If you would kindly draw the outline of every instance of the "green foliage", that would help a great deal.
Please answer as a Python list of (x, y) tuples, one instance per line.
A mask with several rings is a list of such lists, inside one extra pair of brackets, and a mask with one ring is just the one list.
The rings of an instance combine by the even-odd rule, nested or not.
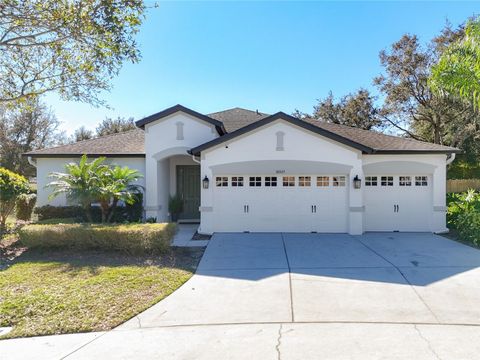
[(22, 194), (17, 197), (16, 204), (16, 218), (19, 220), (27, 221), (31, 220), (32, 214), (36, 201), (37, 196), (34, 192), (29, 194)]
[(96, 128), (96, 136), (104, 136), (112, 134), (119, 133), (131, 130), (136, 129), (136, 126), (134, 122), (134, 118), (131, 117), (127, 119), (122, 117), (117, 117), (117, 119), (113, 119), (106, 117)]
[(447, 93), (451, 95), (460, 97), (472, 103), (478, 108), (480, 105), (480, 18), (468, 21), (465, 31), (464, 37), (448, 46), (440, 58), (438, 62), (432, 69), (432, 74), (429, 80), (430, 87), (437, 93)]
[(18, 196), (28, 193), (30, 190), (28, 182), (26, 178), (20, 175), (1, 167), (0, 168), (0, 232), (2, 232), (5, 228), (7, 217), (13, 212), (15, 205), (16, 200)]
[(465, 161), (461, 159), (457, 159), (458, 155), (454, 162), (448, 166), (447, 177), (449, 179), (480, 179), (480, 163), (473, 163)]
[(44, 205), (46, 206), (36, 207), (34, 211), (36, 215), (37, 213), (39, 221), (43, 221), (45, 220), (62, 218), (75, 219), (79, 222), (86, 221), (83, 207), (77, 206), (58, 206)]
[(480, 246), (480, 211), (471, 211), (460, 214), (457, 219), (457, 229), (462, 239), (466, 241), (470, 242), (477, 246)]
[(37, 225), (29, 225), (22, 227), (19, 231), (19, 237), (21, 244), (30, 248), (59, 249), (88, 250), (118, 251), (130, 254), (136, 254), (165, 253), (169, 248), (172, 239), (176, 230), (175, 224), (139, 224), (117, 225), (77, 224)]
[(111, 79), (117, 75), (123, 63), (129, 61), (134, 63), (139, 61), (139, 51), (134, 38), (142, 22), (145, 6), (142, 0), (72, 0), (68, 1), (48, 0), (3, 0), (0, 7), (0, 50), (2, 54), (0, 58), (0, 102), (24, 100), (51, 91), (56, 91), (62, 99), (88, 102), (95, 105), (104, 104), (98, 97), (100, 91), (109, 89)]
[(172, 220), (175, 221), (177, 220), (178, 216), (183, 210), (183, 201), (181, 197), (177, 194), (173, 195), (175, 196), (170, 196), (169, 199), (168, 209), (172, 217)]
[(478, 193), (473, 190), (470, 190), (464, 193), (453, 193), (447, 195), (447, 203), (448, 207), (447, 214), (447, 221), (449, 228), (456, 229), (459, 233), (463, 240), (468, 241), (480, 247), (480, 193)]
[(66, 165), (66, 169), (67, 173), (52, 173), (50, 176), (55, 179), (46, 186), (54, 189), (51, 195), (52, 198), (64, 193), (68, 198), (81, 204), (85, 212), (88, 221), (93, 222), (91, 211), (91, 204), (97, 201), (100, 205), (102, 222), (108, 222), (112, 221), (118, 202), (121, 201), (128, 205), (135, 204), (136, 197), (140, 190), (139, 186), (131, 184), (143, 176), (138, 171), (116, 165), (110, 166), (104, 164), (105, 158), (101, 157), (89, 162), (87, 156), (83, 155), (79, 163), (71, 163)]

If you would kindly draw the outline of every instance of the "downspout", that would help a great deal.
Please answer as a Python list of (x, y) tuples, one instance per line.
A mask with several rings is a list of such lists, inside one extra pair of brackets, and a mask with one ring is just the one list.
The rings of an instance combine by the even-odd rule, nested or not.
[(447, 155), (446, 165), (448, 166), (449, 165), (453, 162), (456, 156), (456, 154), (454, 153), (450, 153), (452, 154)]
[(28, 156), (27, 159), (28, 163), (36, 168), (37, 168), (37, 164), (36, 160), (35, 160), (30, 156)]
[(194, 154), (192, 154), (192, 160), (197, 163), (200, 164), (201, 164), (201, 161), (200, 161), (196, 159)]

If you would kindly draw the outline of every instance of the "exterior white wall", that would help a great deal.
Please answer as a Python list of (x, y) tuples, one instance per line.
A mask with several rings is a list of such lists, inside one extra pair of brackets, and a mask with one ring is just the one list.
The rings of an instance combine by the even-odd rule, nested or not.
[[(215, 190), (214, 183), (215, 169), (223, 167), (221, 165), (250, 162), (260, 162), (265, 169), (265, 162), (271, 162), (280, 166), (277, 170), (271, 169), (264, 175), (273, 175), (282, 176), (282, 173), (276, 174), (276, 170), (283, 172), (287, 175), (293, 171), (289, 166), (293, 166), (296, 161), (306, 162), (304, 173), (307, 175), (311, 173), (313, 168), (326, 174), (335, 175), (348, 175), (347, 185), (348, 191), (347, 200), (349, 213), (356, 212), (350, 215), (348, 231), (352, 234), (362, 233), (363, 215), (356, 207), (361, 204), (360, 190), (353, 189), (352, 178), (356, 175), (362, 176), (362, 165), (361, 152), (281, 120), (271, 123), (254, 131), (202, 152), (201, 177), (207, 176), (210, 180), (209, 189), (201, 189), (201, 219), (200, 232), (209, 234), (216, 231), (217, 223), (222, 217), (215, 205)], [(283, 132), (283, 150), (277, 151), (277, 132)], [(272, 209), (272, 216), (275, 216), (275, 209)], [(259, 223), (257, 228), (262, 228)], [(281, 223), (278, 230), (281, 231)], [(287, 165), (282, 166), (282, 162)]]
[[(65, 172), (65, 165), (72, 162), (79, 162), (81, 157), (75, 158), (36, 158), (37, 170), (37, 202), (36, 206), (38, 207), (46, 205), (59, 206), (64, 206), (68, 205), (65, 196), (61, 195), (53, 199), (48, 199), (51, 193), (51, 189), (45, 186), (54, 179), (49, 178), (49, 173), (56, 172)], [(106, 163), (115, 164), (122, 166), (127, 166), (132, 169), (138, 170), (141, 174), (145, 175), (145, 160), (143, 157), (133, 158), (107, 158)], [(145, 176), (136, 183), (145, 188)]]
[[(186, 151), (211, 140), (218, 136), (215, 126), (187, 114), (178, 112), (167, 117), (154, 122), (150, 123), (145, 126), (146, 176), (146, 217), (155, 217), (160, 222), (168, 220), (168, 196), (176, 186), (174, 178), (175, 176), (175, 170), (170, 162), (169, 158), (173, 156), (182, 155), (189, 156)], [(183, 133), (179, 135), (179, 123)]]

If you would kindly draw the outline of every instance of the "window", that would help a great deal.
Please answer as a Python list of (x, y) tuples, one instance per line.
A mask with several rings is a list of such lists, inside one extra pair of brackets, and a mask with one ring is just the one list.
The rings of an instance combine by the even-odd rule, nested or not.
[(378, 184), (378, 180), (377, 176), (366, 176), (365, 179), (365, 186), (377, 186)]
[(318, 176), (317, 179), (317, 186), (322, 187), (330, 186), (329, 185), (329, 177), (327, 176)]
[(399, 185), (402, 186), (411, 186), (412, 184), (411, 177), (409, 176), (400, 176), (399, 179)]
[(381, 179), (381, 186), (393, 186), (393, 176), (382, 176)]
[(265, 177), (265, 186), (268, 187), (276, 187), (277, 185), (277, 177)]
[(334, 176), (333, 179), (333, 186), (336, 187), (344, 187), (346, 184), (346, 177), (344, 176)]
[(232, 177), (232, 187), (243, 187), (244, 182), (244, 178), (242, 177)]
[(283, 179), (283, 186), (286, 187), (291, 187), (295, 186), (295, 177), (291, 176), (284, 176)]
[(427, 186), (428, 184), (428, 177), (426, 176), (415, 176), (415, 186)]
[(250, 187), (260, 187), (261, 185), (261, 177), (250, 177), (249, 179), (249, 183)]
[(311, 177), (309, 176), (300, 176), (299, 179), (299, 186), (302, 187), (307, 187), (311, 186)]
[(216, 186), (219, 187), (227, 187), (228, 185), (228, 177), (216, 177)]

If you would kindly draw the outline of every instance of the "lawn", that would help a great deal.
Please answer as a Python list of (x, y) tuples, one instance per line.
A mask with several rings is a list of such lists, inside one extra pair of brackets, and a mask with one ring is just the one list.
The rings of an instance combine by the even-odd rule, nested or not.
[(63, 251), (47, 252), (28, 250), (9, 263), (7, 267), (0, 271), (0, 326), (12, 326), (13, 330), (2, 338), (108, 330), (120, 324), (166, 297), (174, 291), (191, 277), (202, 254), (202, 250), (176, 249), (165, 255), (157, 256), (132, 256), (113, 253), (91, 252), (75, 253)]

